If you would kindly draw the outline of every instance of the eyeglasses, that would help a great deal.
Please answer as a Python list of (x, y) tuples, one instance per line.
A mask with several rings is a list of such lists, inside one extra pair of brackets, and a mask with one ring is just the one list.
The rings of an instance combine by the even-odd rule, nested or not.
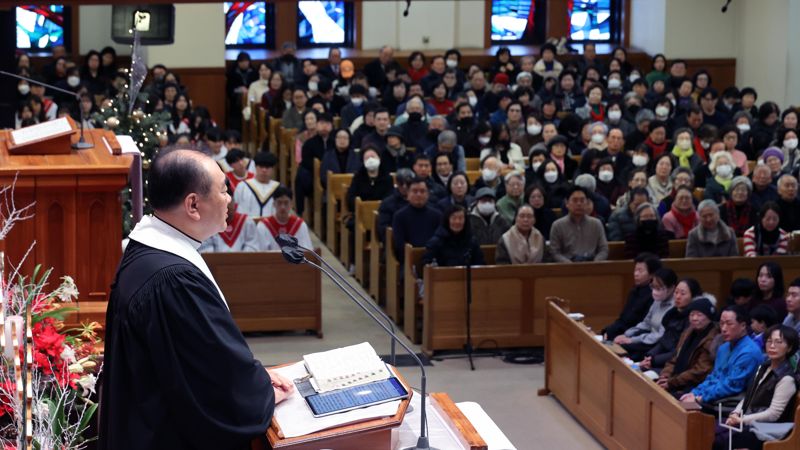
[(773, 346), (771, 345), (777, 346), (785, 344), (785, 341), (781, 339), (777, 339), (773, 340), (774, 339), (769, 339), (765, 341), (765, 346)]

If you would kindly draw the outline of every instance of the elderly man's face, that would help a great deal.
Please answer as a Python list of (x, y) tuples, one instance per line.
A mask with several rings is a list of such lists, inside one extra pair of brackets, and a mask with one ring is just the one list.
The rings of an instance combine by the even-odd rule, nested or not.
[(781, 198), (785, 201), (791, 202), (797, 197), (798, 181), (793, 177), (789, 176), (785, 176), (780, 179), (778, 186), (778, 191)]
[(520, 178), (516, 177), (512, 177), (512, 178), (508, 180), (505, 184), (508, 195), (515, 197), (519, 197), (523, 194), (524, 190), (524, 182)]
[(754, 185), (762, 188), (770, 184), (771, 180), (771, 174), (769, 169), (765, 166), (756, 166), (756, 170), (754, 172), (752, 180)]
[(699, 212), (701, 225), (708, 230), (712, 230), (716, 228), (719, 220), (719, 214), (712, 208), (706, 207)]
[(203, 238), (203, 240), (225, 230), (227, 226), (228, 205), (231, 201), (225, 181), (226, 177), (216, 162), (210, 158), (204, 158), (202, 161), (203, 168), (207, 173), (212, 182), (210, 192), (204, 197), (201, 196), (197, 203), (197, 207), (201, 221), (204, 226), (206, 232), (204, 236), (197, 236)]

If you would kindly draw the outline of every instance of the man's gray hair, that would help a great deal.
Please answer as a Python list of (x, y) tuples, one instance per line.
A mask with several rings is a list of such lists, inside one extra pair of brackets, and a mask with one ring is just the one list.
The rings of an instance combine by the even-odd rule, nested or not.
[(717, 204), (714, 200), (710, 199), (706, 199), (702, 201), (701, 201), (697, 208), (698, 214), (702, 211), (707, 208), (711, 208), (716, 214), (719, 214), (719, 208)]
[(786, 180), (790, 179), (795, 181), (796, 183), (797, 181), (797, 180), (793, 175), (786, 173), (788, 174), (785, 174), (780, 177), (779, 178), (777, 182), (778, 187), (780, 187), (784, 182), (784, 180)]
[(593, 175), (589, 174), (582, 174), (575, 178), (574, 185), (582, 187), (592, 193), (594, 193), (596, 188), (596, 181)]
[(457, 137), (455, 132), (451, 130), (442, 130), (437, 139), (438, 144), (441, 145), (445, 144), (446, 145), (451, 145), (455, 146), (457, 143)]

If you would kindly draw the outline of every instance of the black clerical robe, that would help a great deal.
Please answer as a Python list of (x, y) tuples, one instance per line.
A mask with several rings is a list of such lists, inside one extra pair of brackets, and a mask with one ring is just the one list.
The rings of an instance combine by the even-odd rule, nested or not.
[(262, 365), (255, 359), (214, 284), (198, 268), (179, 256), (131, 240), (123, 256), (112, 291), (106, 318), (105, 362), (102, 377), (100, 448), (109, 450), (144, 449), (228, 449), (249, 448), (249, 441), (267, 430), (276, 404), (269, 376)]

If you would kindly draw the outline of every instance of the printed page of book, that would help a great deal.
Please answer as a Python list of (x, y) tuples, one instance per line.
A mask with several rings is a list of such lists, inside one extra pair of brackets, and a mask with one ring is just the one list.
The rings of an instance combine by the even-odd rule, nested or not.
[(34, 141), (46, 139), (53, 136), (60, 135), (66, 132), (74, 131), (66, 116), (62, 118), (45, 122), (15, 130), (11, 132), (13, 143), (17, 147)]
[(360, 344), (307, 355), (303, 357), (306, 367), (313, 378), (313, 382), (320, 393), (348, 387), (356, 386), (375, 381), (387, 379), (391, 376), (386, 366), (369, 343), (365, 342)]

